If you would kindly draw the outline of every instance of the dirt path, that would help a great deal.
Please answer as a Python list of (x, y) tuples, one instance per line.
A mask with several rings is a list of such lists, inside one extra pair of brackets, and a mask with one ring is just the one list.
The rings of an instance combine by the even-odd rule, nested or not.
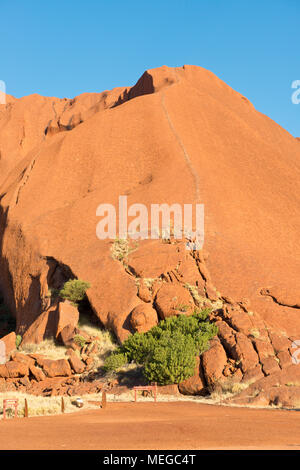
[(197, 403), (172, 402), (174, 403), (110, 403), (105, 410), (81, 411), (73, 414), (45, 417), (0, 421), (0, 448), (9, 450), (16, 449), (113, 449), (143, 449), (147, 450), (166, 449), (300, 449), (300, 414), (295, 411), (235, 408), (196, 404)]

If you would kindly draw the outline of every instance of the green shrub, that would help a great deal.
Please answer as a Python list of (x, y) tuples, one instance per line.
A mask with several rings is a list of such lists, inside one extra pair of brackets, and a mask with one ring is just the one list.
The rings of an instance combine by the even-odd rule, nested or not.
[[(128, 337), (120, 347), (118, 348), (113, 356), (119, 356), (126, 357), (126, 362), (134, 361), (136, 363), (143, 366), (143, 372), (148, 381), (155, 381), (162, 385), (174, 383), (178, 383), (192, 376), (194, 373), (196, 357), (209, 348), (209, 340), (216, 335), (218, 330), (215, 325), (207, 321), (209, 310), (203, 310), (195, 313), (191, 316), (180, 315), (171, 317), (161, 322), (146, 333), (136, 333)], [(117, 370), (113, 367), (122, 358), (114, 359), (110, 355), (106, 360), (105, 367), (110, 370)]]
[(122, 353), (118, 353), (114, 354), (114, 353), (107, 357), (105, 361), (105, 363), (104, 367), (106, 371), (113, 371), (117, 370), (123, 366), (127, 364), (128, 360), (126, 354)]
[(22, 336), (20, 335), (16, 335), (16, 348), (18, 349), (22, 341)]
[(87, 289), (90, 288), (90, 284), (87, 282), (81, 280), (73, 279), (75, 280), (70, 280), (65, 283), (63, 288), (61, 289), (59, 293), (60, 297), (61, 297), (68, 300), (72, 303), (77, 306), (79, 302), (83, 300)]
[(179, 383), (193, 375), (195, 370), (197, 349), (195, 344), (191, 336), (186, 336), (179, 331), (172, 334), (168, 331), (164, 331), (160, 338), (156, 343), (154, 348), (150, 352), (144, 364), (144, 374), (149, 382), (154, 381), (162, 385)]

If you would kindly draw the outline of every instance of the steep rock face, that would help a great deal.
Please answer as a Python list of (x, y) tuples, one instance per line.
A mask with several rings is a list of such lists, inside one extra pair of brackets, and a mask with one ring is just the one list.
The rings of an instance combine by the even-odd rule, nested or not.
[[(88, 293), (91, 306), (104, 324), (113, 328), (121, 341), (131, 332), (129, 314), (140, 302), (135, 275), (119, 261), (112, 258), (112, 240), (101, 241), (96, 238), (96, 209), (100, 203), (112, 203), (117, 207), (119, 195), (128, 195), (128, 205), (137, 202), (149, 206), (153, 203), (205, 203), (205, 249), (211, 254), (206, 261), (199, 259), (195, 263), (199, 273), (197, 289), (214, 300), (218, 299), (214, 286), (226, 297), (241, 301), (246, 297), (250, 299), (252, 308), (269, 324), (294, 336), (300, 334), (298, 298), (291, 294), (299, 284), (300, 250), (298, 239), (300, 224), (300, 151), (298, 141), (270, 119), (256, 111), (246, 98), (233, 90), (211, 73), (199, 67), (185, 66), (180, 68), (165, 67), (147, 71), (134, 87), (114, 90), (103, 94), (86, 94), (71, 100), (39, 97), (35, 95), (18, 100), (11, 98), (6, 106), (0, 106), (0, 285), (17, 319), (17, 331), (22, 335), (45, 308), (44, 302), (48, 288), (73, 276), (89, 281), (92, 286)], [(152, 261), (157, 266), (166, 264), (167, 272), (155, 276), (166, 275), (166, 282), (187, 282), (178, 269), (179, 261), (184, 265), (184, 254), (174, 263), (162, 247), (161, 263), (159, 253)], [(189, 278), (195, 275), (194, 268), (186, 266), (184, 271)], [(280, 293), (280, 304), (273, 295), (262, 295), (265, 291)], [(152, 287), (157, 289), (162, 279), (155, 279)], [(139, 244), (140, 254), (146, 246), (147, 242)], [(131, 264), (141, 261), (137, 257)]]

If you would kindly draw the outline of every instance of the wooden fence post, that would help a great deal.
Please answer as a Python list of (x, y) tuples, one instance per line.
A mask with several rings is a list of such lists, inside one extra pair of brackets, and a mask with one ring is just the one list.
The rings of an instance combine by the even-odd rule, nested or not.
[(106, 391), (103, 391), (102, 394), (102, 402), (101, 407), (102, 409), (106, 408), (107, 399), (106, 398)]
[(27, 400), (25, 397), (25, 401), (24, 416), (26, 418), (28, 418), (28, 405)]

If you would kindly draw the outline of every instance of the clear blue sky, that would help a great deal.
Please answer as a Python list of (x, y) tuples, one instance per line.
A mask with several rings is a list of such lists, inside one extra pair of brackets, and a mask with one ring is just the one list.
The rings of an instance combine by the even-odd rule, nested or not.
[(93, 0), (52, 0), (48, 2), (40, 0), (0, 0), (0, 32), (1, 46), (0, 79), (6, 82), (8, 93), (18, 97), (33, 93), (49, 96), (72, 97), (82, 92), (98, 92), (118, 86), (132, 86), (145, 70), (163, 65), (178, 66), (185, 64), (200, 65), (212, 71), (234, 88), (249, 98), (257, 109), (269, 116), (296, 136), (300, 136), (300, 106), (291, 103), (292, 90), (291, 83), (300, 78), (300, 0)]

